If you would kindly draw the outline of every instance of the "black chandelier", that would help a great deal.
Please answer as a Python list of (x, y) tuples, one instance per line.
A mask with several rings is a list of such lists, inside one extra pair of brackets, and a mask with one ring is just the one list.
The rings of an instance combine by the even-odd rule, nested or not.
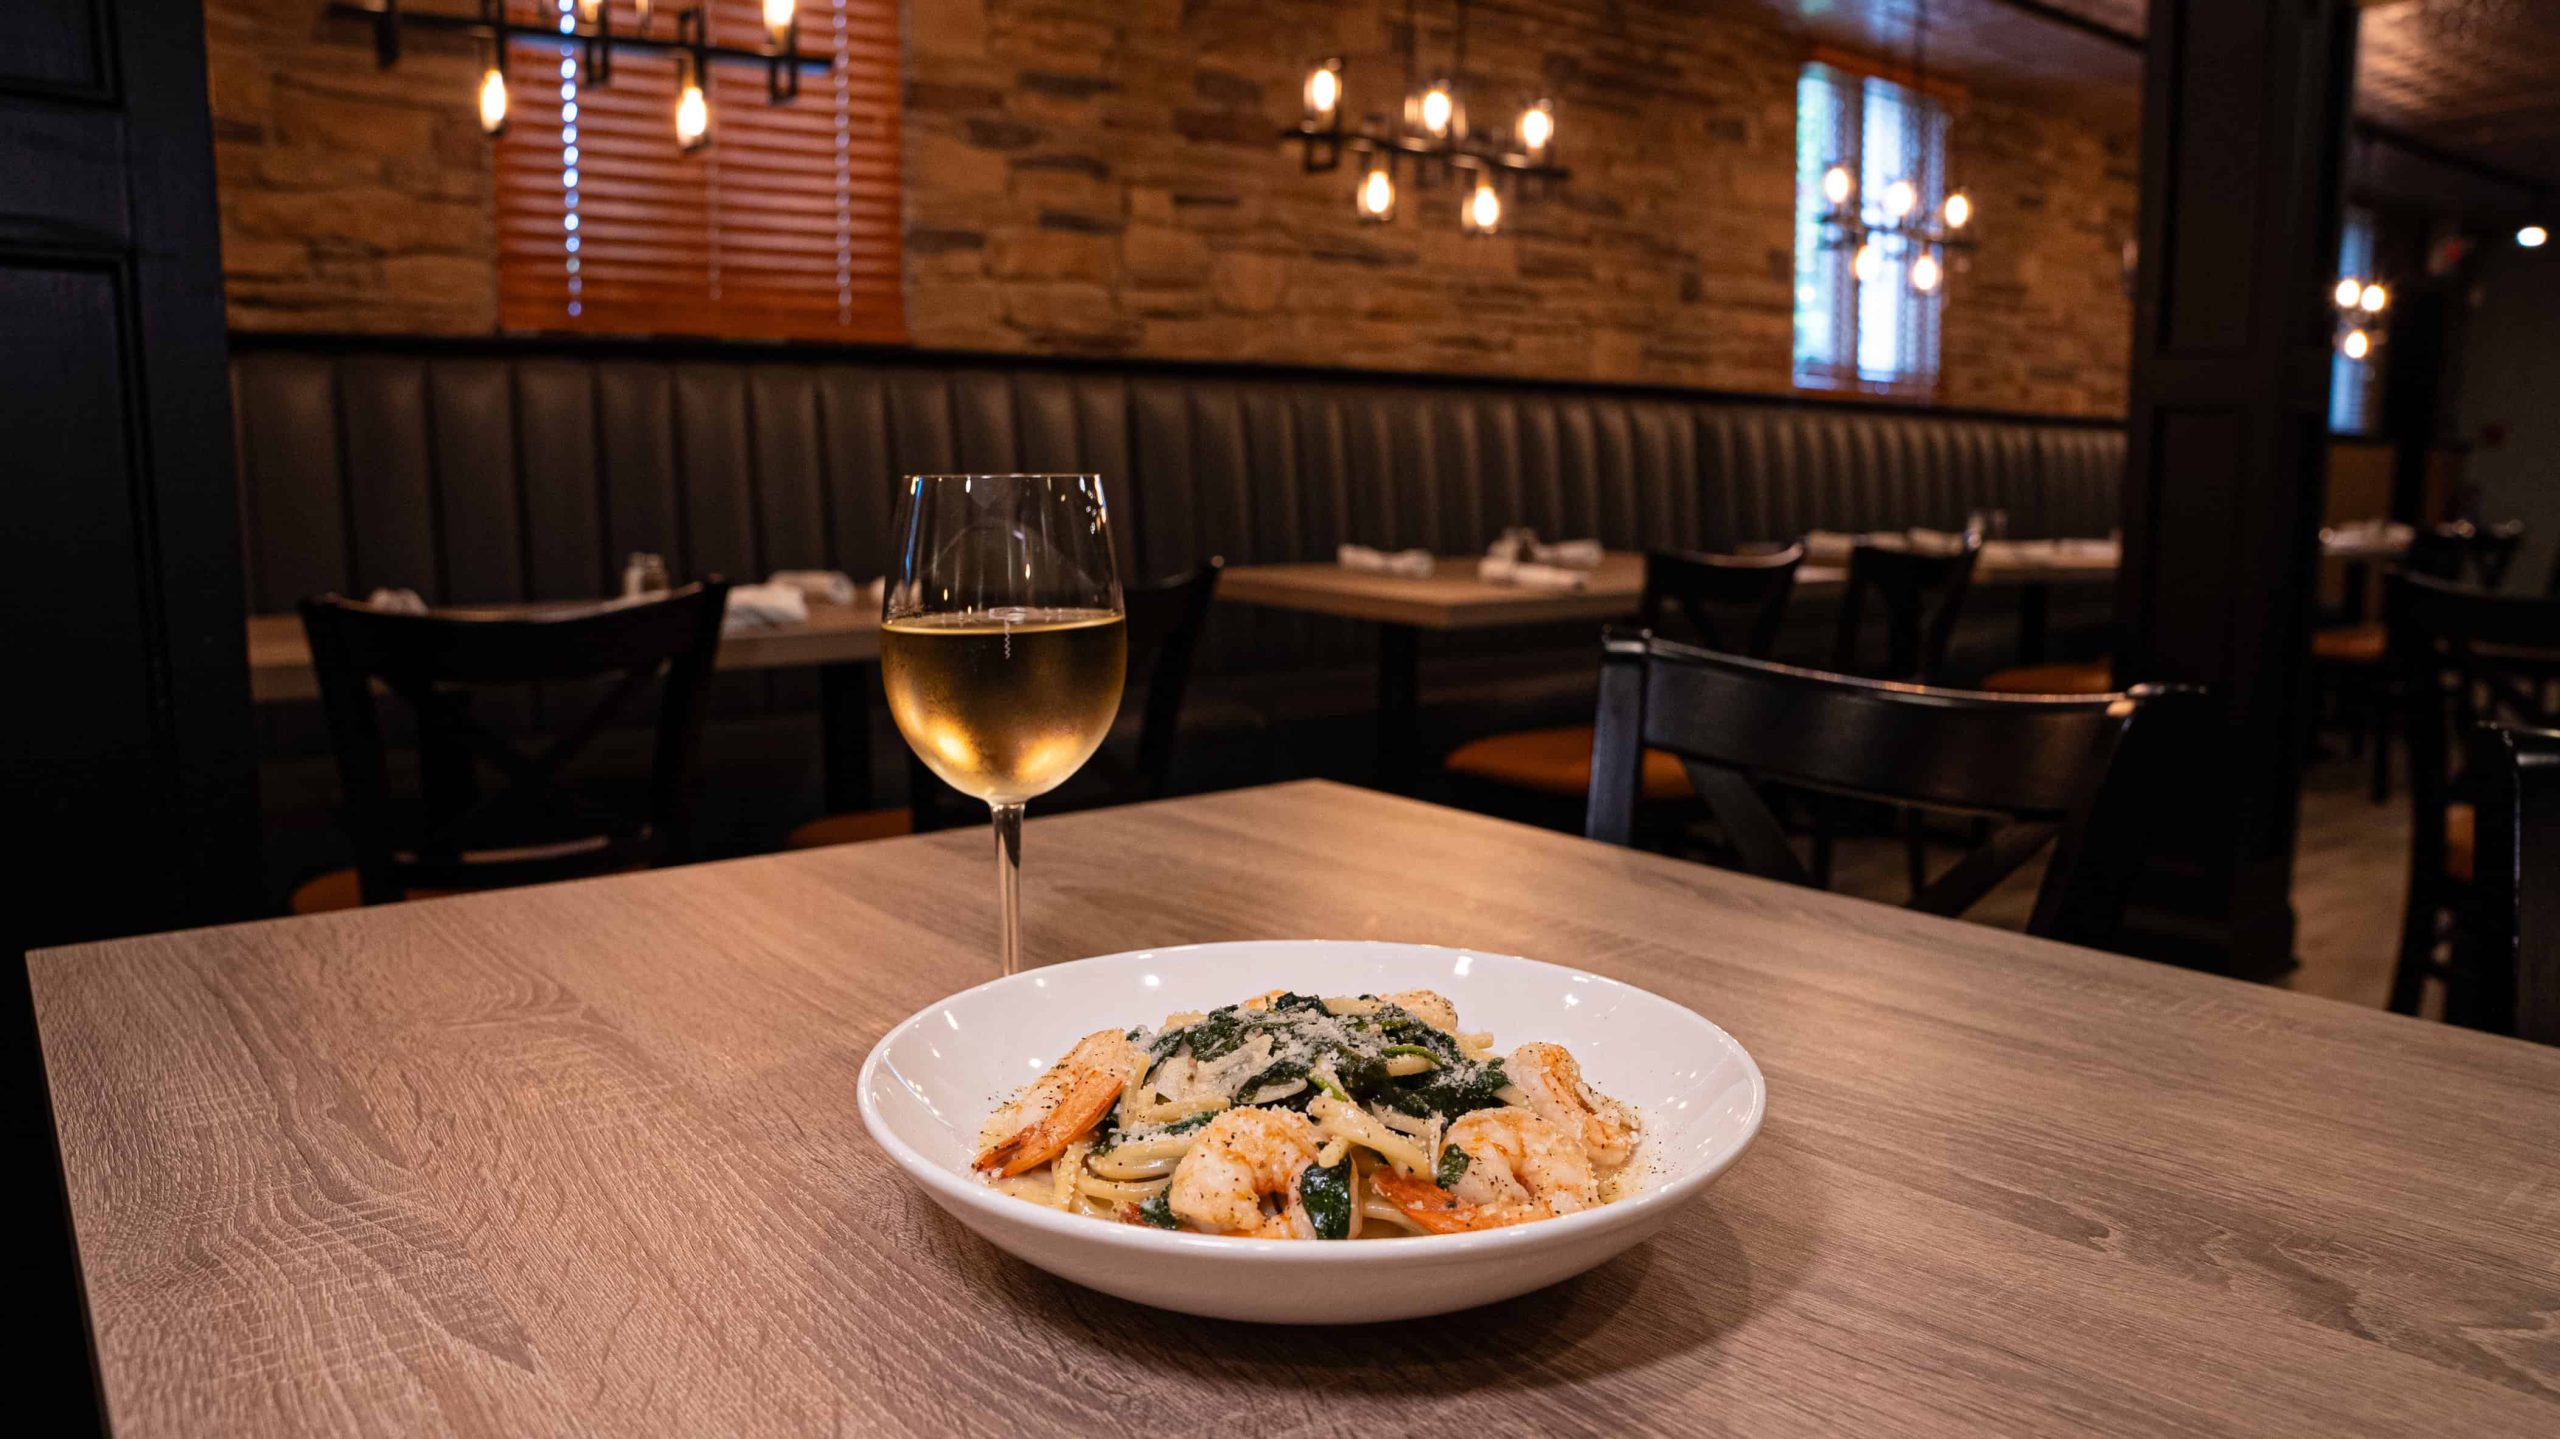
[[(1852, 270), (1862, 284), (1876, 281), (1888, 257), (1910, 257), (1905, 276), (1914, 292), (1933, 294), (1944, 284), (1949, 254), (1975, 248), (1967, 230), (1975, 209), (1965, 189), (1950, 189), (1939, 204), (1925, 204), (1926, 160), (1920, 172), (1895, 177), (1882, 186), (1873, 206), (1867, 205), (1856, 169), (1837, 157), (1825, 170), (1821, 183), (1826, 209), (1819, 218), (1822, 248), (1853, 251)], [(1913, 118), (1923, 113), (1916, 97), (1926, 94), (1927, 0), (1918, 0), (1914, 14), (1911, 86), (1916, 101), (1902, 108), (1907, 133), (1928, 122)], [(1905, 155), (1927, 155), (1926, 147), (1906, 143)]]
[(680, 149), (690, 153), (710, 143), (712, 114), (703, 83), (713, 63), (752, 64), (765, 69), (769, 103), (782, 104), (798, 97), (802, 71), (831, 69), (834, 58), (801, 54), (797, 0), (761, 0), (768, 45), (755, 49), (709, 43), (707, 0), (673, 13), (666, 33), (656, 33), (657, 14), (651, 0), (635, 0), (636, 30), (616, 31), (611, 0), (559, 0), (557, 23), (525, 23), (508, 19), (505, 0), (480, 0), (477, 15), (403, 11), (399, 0), (359, 4), (331, 4), (330, 14), (365, 20), (374, 27), (377, 64), (386, 69), (398, 62), (403, 28), (467, 33), (489, 40), (492, 54), (477, 91), (481, 129), (493, 137), (505, 131), (508, 119), (509, 52), (515, 40), (580, 47), (585, 84), (609, 85), (616, 51), (672, 52), (680, 58), (673, 122)]
[(1542, 97), (1526, 105), (1509, 133), (1471, 131), (1463, 96), (1468, 28), (1468, 0), (1458, 0), (1450, 70), (1426, 84), (1420, 81), (1414, 0), (1408, 0), (1403, 30), (1404, 100), (1395, 120), (1374, 112), (1355, 128), (1345, 128), (1343, 112), (1347, 95), (1341, 57), (1327, 57), (1310, 72), (1303, 87), (1303, 119), (1282, 136), (1301, 143), (1303, 168), (1310, 174), (1338, 169), (1346, 152), (1363, 157), (1353, 203), (1361, 221), (1382, 224), (1392, 220), (1399, 205), (1398, 168), (1405, 167), (1418, 185), (1435, 186), (1463, 170), (1473, 177), (1460, 208), (1461, 227), (1469, 235), (1497, 234), (1504, 218), (1503, 181), (1523, 197), (1569, 178), (1570, 171), (1556, 164), (1556, 128), (1553, 102)]

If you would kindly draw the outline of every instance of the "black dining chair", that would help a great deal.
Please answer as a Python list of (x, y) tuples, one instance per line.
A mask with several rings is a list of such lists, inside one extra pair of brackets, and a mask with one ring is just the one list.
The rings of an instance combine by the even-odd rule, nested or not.
[(2486, 973), (2460, 927), (2472, 907), (2478, 855), (2477, 785), (2456, 749), (2479, 724), (2548, 728), (2560, 722), (2550, 698), (2560, 679), (2560, 600), (2499, 593), (2400, 571), (2385, 578), (2386, 612), (2406, 731), (2413, 816), (2408, 905), (2388, 1004), (2395, 1012), (2416, 1014), (2430, 980), (2443, 984), (2448, 1020), (2498, 1027), (2500, 977)]
[[(2393, 791), (2389, 720), (2400, 698), (2398, 676), (2390, 660), (2387, 620), (2328, 626), (2314, 632), (2312, 643), (2315, 682), (2336, 696), (2338, 711), (2347, 731), (2351, 754), (2372, 745), (2370, 791), (2373, 804), (2387, 803)], [(2521, 521), (2509, 520), (2483, 527), (2460, 521), (2417, 530), (2396, 565), (2401, 571), (2490, 590), (2500, 589), (2526, 532)]]
[[(1677, 633), (1706, 648), (1765, 658), (1776, 642), (1805, 552), (1801, 543), (1766, 553), (1734, 554), (1658, 551), (1647, 553), (1639, 614), (1646, 631)], [(1572, 725), (1486, 736), (1463, 745), (1449, 754), (1442, 768), (1462, 786), (1486, 786), (1488, 800), (1500, 805), (1503, 791), (1516, 791), (1533, 807), (1580, 804), (1589, 791), (1593, 735), (1590, 725)], [(1644, 796), (1653, 801), (1688, 797), (1687, 781), (1672, 756), (1648, 756), (1643, 779)]]
[[(1862, 540), (1851, 549), (1831, 658), (1831, 668), (1840, 673), (1892, 681), (1933, 682), (1940, 670), (1980, 558), (1981, 536), (1967, 532), (1946, 550), (1886, 548)], [(1882, 613), (1886, 645), (1881, 661), (1869, 661), (1863, 640), (1865, 611), (1871, 599)]]
[[(1046, 813), (1163, 797), (1170, 784), (1185, 703), (1224, 561), (1216, 556), (1176, 577), (1123, 586), (1129, 677), (1144, 684), (1134, 745), (1117, 747), (1107, 741), (1066, 789), (1041, 804)], [(906, 808), (824, 816), (797, 826), (786, 839), (787, 848), (802, 849), (980, 824), (988, 817), (984, 802), (951, 789), (910, 752), (906, 757), (910, 802)]]
[[(688, 858), (700, 735), (728, 586), (715, 577), (656, 599), (533, 613), (397, 613), (327, 594), (299, 606), (343, 790), (344, 816), (357, 864), (305, 883), (294, 894), (293, 909), (308, 912), (643, 868)], [(639, 792), (572, 771), (619, 722), (643, 714), (642, 700), (654, 690), (651, 759)], [(520, 692), (539, 686), (546, 711), (574, 715), (533, 741), (475, 711), (475, 701), (492, 691)], [(378, 695), (399, 701), (417, 738), (414, 794), (400, 792)]]
[(2537, 1043), (2560, 1045), (2560, 730), (2485, 727), (2473, 733), (2469, 767), (2478, 801), (2473, 934), (2484, 973), (2513, 975), (2508, 1032)]
[[(1928, 683), (1939, 675), (1977, 566), (1983, 537), (1970, 529), (1936, 548), (1889, 548), (1861, 540), (1851, 549), (1830, 664), (1839, 673), (1883, 680)], [(1810, 795), (1805, 799), (1813, 841), (1813, 874), (1826, 887), (1831, 881), (1838, 806)], [(1915, 896), (1927, 886), (1928, 839), (1924, 815), (1907, 809), (1899, 817), (1904, 837), (1908, 885)], [(1865, 612), (1872, 599), (1884, 619), (1885, 650), (1880, 663), (1868, 661), (1863, 643)]]
[(1640, 755), (1651, 749), (1671, 752), (1717, 818), (1745, 871), (1796, 885), (1816, 884), (1763, 793), (1763, 786), (1847, 796), (1995, 822), (1985, 841), (1912, 898), (1909, 908), (1944, 915), (1961, 915), (2048, 844), (2052, 851), (2028, 928), (2036, 935), (2105, 948), (2118, 943), (2128, 881), (2165, 799), (2160, 759), (2196, 691), (2145, 686), (2104, 697), (2008, 696), (1875, 681), (1709, 652), (1638, 633), (1614, 631), (1606, 639), (1586, 835), (1621, 845), (1630, 839)]

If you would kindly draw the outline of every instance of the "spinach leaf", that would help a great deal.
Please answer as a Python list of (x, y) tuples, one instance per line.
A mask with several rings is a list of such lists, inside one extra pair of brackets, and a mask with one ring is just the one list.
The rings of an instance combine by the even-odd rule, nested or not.
[(1442, 1189), (1452, 1188), (1465, 1175), (1470, 1163), (1469, 1155), (1453, 1146), (1443, 1148), (1435, 1172), (1435, 1179)]
[(1300, 1175), (1299, 1199), (1308, 1215), (1317, 1238), (1323, 1240), (1349, 1239), (1351, 1216), (1350, 1182), (1352, 1171), (1351, 1162), (1347, 1156), (1342, 1162), (1330, 1168), (1310, 1164)]
[(1224, 1057), (1242, 1045), (1248, 1026), (1243, 1012), (1237, 1006), (1228, 1006), (1212, 1012), (1184, 1032), (1189, 1051), (1196, 1060), (1209, 1061)]
[[(1309, 1070), (1305, 1063), (1284, 1059), (1276, 1061), (1241, 1084), (1235, 1092), (1238, 1101), (1247, 1104), (1257, 1103), (1256, 1097), (1267, 1087), (1284, 1086), (1292, 1082), (1310, 1079)], [(1292, 1095), (1274, 1102), (1286, 1104), (1286, 1099), (1297, 1099), (1301, 1107), (1306, 1099), (1301, 1095)]]
[(1169, 1189), (1157, 1193), (1139, 1204), (1136, 1211), (1139, 1223), (1168, 1230), (1178, 1227), (1169, 1207)]

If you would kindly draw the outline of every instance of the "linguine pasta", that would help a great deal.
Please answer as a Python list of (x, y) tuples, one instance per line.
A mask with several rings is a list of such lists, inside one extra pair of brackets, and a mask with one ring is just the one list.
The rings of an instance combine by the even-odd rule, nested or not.
[(1277, 1238), (1348, 1239), (1489, 1228), (1576, 1212), (1616, 1197), (1641, 1127), (1634, 1111), (1584, 1084), (1572, 1056), (1556, 1044), (1525, 1044), (1508, 1057), (1496, 1055), (1491, 1035), (1463, 1031), (1450, 1001), (1428, 991), (1321, 998), (1279, 990), (1210, 1012), (1170, 1014), (1159, 1027), (1094, 1033), (986, 1121), (977, 1165), (1002, 1190), (1029, 1201), (1094, 1218), (1197, 1232)]

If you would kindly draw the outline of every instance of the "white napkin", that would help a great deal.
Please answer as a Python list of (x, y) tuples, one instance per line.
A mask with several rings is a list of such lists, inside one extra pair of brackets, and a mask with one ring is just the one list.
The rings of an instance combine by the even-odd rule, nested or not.
[(806, 599), (840, 605), (851, 605), (860, 597), (864, 587), (860, 587), (842, 570), (780, 570), (773, 573), (767, 581), (768, 585), (792, 587), (801, 591)]
[(723, 622), (724, 632), (769, 628), (789, 624), (805, 624), (809, 618), (808, 598), (800, 588), (787, 584), (734, 585), (728, 593)]
[(1529, 558), (1537, 564), (1577, 570), (1595, 570), (1602, 562), (1605, 552), (1601, 542), (1596, 537), (1547, 543), (1536, 543), (1531, 546)]
[(421, 616), (429, 613), (429, 607), (417, 592), (408, 588), (377, 588), (370, 593), (365, 602), (370, 607), (390, 613)]
[(1414, 548), (1388, 553), (1365, 545), (1343, 544), (1337, 549), (1337, 563), (1343, 568), (1357, 572), (1386, 574), (1412, 578), (1428, 578), (1434, 571), (1434, 558), (1426, 549)]
[(1528, 561), (1520, 561), (1489, 555), (1478, 561), (1477, 576), (1481, 582), (1563, 593), (1577, 593), (1587, 589), (1590, 577), (1587, 571)]

